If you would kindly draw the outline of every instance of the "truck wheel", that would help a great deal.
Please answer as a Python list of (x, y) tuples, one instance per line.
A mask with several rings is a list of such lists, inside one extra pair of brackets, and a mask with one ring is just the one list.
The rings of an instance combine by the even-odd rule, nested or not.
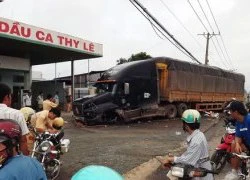
[(113, 112), (106, 112), (103, 116), (104, 122), (111, 123), (109, 124), (119, 123), (123, 123), (123, 120), (117, 113)]
[(167, 105), (166, 106), (166, 114), (167, 118), (175, 118), (177, 115), (177, 109), (175, 105), (173, 104), (169, 104)]
[(181, 117), (184, 111), (188, 109), (187, 105), (185, 103), (181, 103), (177, 105), (178, 116)]

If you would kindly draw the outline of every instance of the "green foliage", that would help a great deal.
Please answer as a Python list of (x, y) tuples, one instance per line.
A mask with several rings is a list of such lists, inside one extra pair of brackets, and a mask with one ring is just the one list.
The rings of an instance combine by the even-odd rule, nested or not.
[(141, 52), (139, 53), (130, 55), (132, 56), (127, 59), (123, 58), (121, 58), (118, 60), (117, 61), (117, 65), (129, 62), (141, 60), (147, 59), (152, 57), (145, 52)]

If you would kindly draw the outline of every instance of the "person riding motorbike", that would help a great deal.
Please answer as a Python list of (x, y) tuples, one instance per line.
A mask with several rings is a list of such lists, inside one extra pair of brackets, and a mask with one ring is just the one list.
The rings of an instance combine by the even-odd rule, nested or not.
[(59, 109), (55, 108), (52, 108), (50, 111), (46, 110), (41, 111), (31, 116), (31, 124), (37, 132), (41, 133), (45, 131), (50, 131), (48, 132), (54, 133), (55, 131), (53, 127), (52, 128), (52, 123), (55, 118), (60, 117), (61, 113)]
[(31, 153), (32, 151), (35, 138), (34, 133), (33, 135), (33, 130), (31, 124), (31, 116), (35, 114), (35, 112), (32, 108), (28, 107), (24, 107), (19, 110), (23, 113), (23, 114), (27, 125), (30, 130), (29, 134), (25, 137), (27, 137), (27, 144), (29, 152)]
[[(179, 163), (193, 165), (191, 166), (197, 167), (201, 167), (209, 170), (213, 169), (209, 160), (208, 146), (206, 138), (204, 134), (199, 130), (200, 126), (201, 116), (199, 112), (197, 110), (193, 109), (188, 109), (183, 112), (181, 120), (182, 120), (183, 124), (183, 130), (189, 134), (189, 135), (186, 140), (188, 146), (186, 151), (180, 156), (179, 157), (175, 156), (167, 156), (167, 158), (163, 160), (163, 163), (166, 164), (175, 163), (175, 164)], [(207, 176), (200, 178), (196, 178), (194, 179), (210, 180), (214, 179), (212, 174), (207, 174)], [(168, 175), (172, 176), (171, 175), (171, 171), (170, 170)]]
[(24, 107), (19, 110), (23, 113), (27, 126), (29, 127), (30, 125), (31, 116), (34, 114), (35, 114), (35, 112), (32, 108), (28, 107)]
[[(250, 151), (250, 115), (247, 110), (245, 106), (242, 102), (238, 101), (234, 101), (230, 103), (229, 109), (232, 117), (236, 122), (236, 126), (235, 141), (232, 145), (232, 152), (239, 154), (243, 152)], [(240, 163), (240, 161), (237, 157), (233, 157), (232, 159), (231, 157), (231, 163), (232, 171), (227, 174), (225, 178), (228, 179), (233, 179), (238, 177), (238, 171)]]
[(21, 129), (20, 127), (15, 121), (7, 119), (1, 119), (0, 122), (0, 180), (17, 180), (15, 179), (22, 180), (32, 180), (36, 179), (43, 180), (47, 180), (47, 178), (43, 169), (40, 163), (35, 159), (21, 154), (19, 148), (21, 136)]

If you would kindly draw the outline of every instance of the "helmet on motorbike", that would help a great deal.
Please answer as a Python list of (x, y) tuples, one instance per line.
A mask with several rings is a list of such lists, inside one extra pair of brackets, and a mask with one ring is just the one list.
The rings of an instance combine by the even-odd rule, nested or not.
[[(16, 122), (12, 120), (0, 119), (0, 143), (4, 144), (6, 147), (6, 154), (1, 154), (0, 159), (0, 167), (9, 157), (13, 156), (13, 147), (17, 147), (17, 146), (19, 143), (21, 136), (21, 130), (20, 126)], [(18, 149), (17, 150), (18, 152)]]
[(59, 117), (55, 118), (53, 121), (53, 125), (52, 126), (56, 129), (61, 129), (63, 127), (64, 123), (64, 122), (63, 118)]
[(23, 113), (26, 123), (29, 123), (31, 119), (31, 117), (34, 113), (35, 115), (35, 112), (32, 108), (28, 107), (23, 107), (25, 108), (21, 108), (20, 111)]
[(182, 115), (182, 118), (181, 119), (185, 122), (189, 124), (190, 123), (200, 123), (201, 117), (200, 113), (196, 110), (194, 109), (187, 109), (189, 110), (185, 110)]
[(75, 174), (73, 176), (71, 179), (72, 180), (101, 180), (99, 179), (106, 180), (123, 180), (124, 178), (118, 173), (112, 169), (108, 167), (96, 165), (92, 165), (81, 169)]
[(230, 127), (226, 127), (226, 132), (229, 134), (235, 134), (236, 130), (237, 129), (233, 126), (228, 126)]

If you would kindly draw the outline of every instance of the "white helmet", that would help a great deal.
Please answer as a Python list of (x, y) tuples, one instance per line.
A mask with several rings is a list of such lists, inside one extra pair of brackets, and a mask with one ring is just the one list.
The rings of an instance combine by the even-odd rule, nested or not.
[(32, 108), (28, 107), (23, 107), (25, 108), (21, 108), (20, 111), (23, 113), (26, 123), (29, 123), (32, 115), (36, 113), (35, 112)]

